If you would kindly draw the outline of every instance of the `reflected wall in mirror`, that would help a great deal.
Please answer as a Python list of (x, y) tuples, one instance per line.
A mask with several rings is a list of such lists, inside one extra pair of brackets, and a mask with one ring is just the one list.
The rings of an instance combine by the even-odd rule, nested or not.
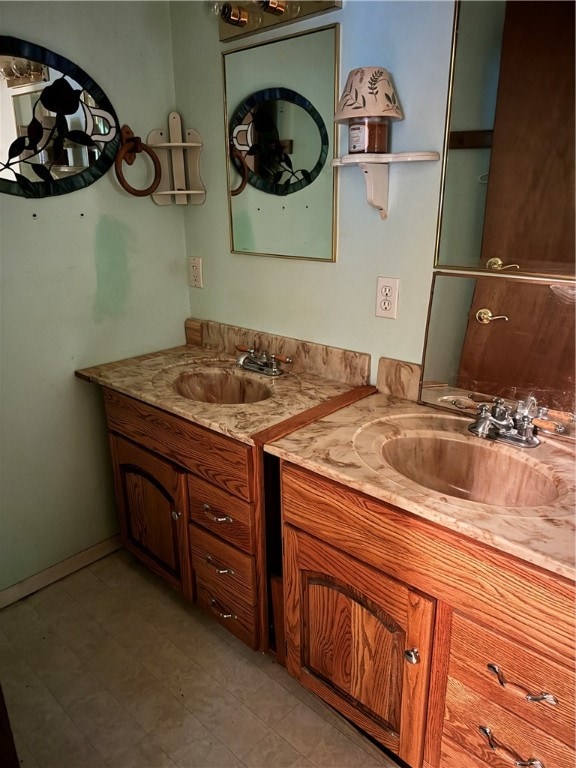
[[(63, 57), (39, 46), (12, 37), (0, 36), (0, 185), (0, 192), (33, 198), (64, 194), (89, 186), (112, 166), (120, 141), (118, 120), (110, 102), (96, 83), (79, 67)], [(25, 70), (42, 75), (19, 78), (18, 72)]]
[[(335, 259), (335, 218), (336, 178), (329, 160), (334, 154), (335, 130), (333, 120), (337, 90), (338, 24), (326, 27), (223, 54), (226, 132), (230, 147), (242, 152), (245, 160), (250, 163), (247, 185), (242, 185), (242, 165), (238, 159), (229, 163), (229, 217), (232, 252), (331, 261)], [(276, 165), (264, 171), (258, 149), (249, 154), (249, 147), (263, 142), (254, 140), (252, 106), (268, 103), (266, 116), (274, 121), (278, 134), (275, 152)], [(267, 97), (282, 94), (281, 99)]]
[(445, 158), (443, 197), (437, 247), (437, 266), (476, 269), (512, 270), (517, 273), (572, 277), (574, 273), (574, 208), (575, 85), (574, 80), (574, 3), (541, 1), (461, 0), (456, 7), (453, 65)]
[[(570, 282), (488, 276), (484, 277), (439, 273), (434, 278), (423, 368), (422, 402), (443, 407), (463, 407), (470, 393), (516, 400), (532, 394), (542, 406), (571, 413), (575, 413), (575, 321), (576, 287)], [(468, 409), (472, 414), (476, 409), (476, 404), (468, 399)], [(481, 310), (489, 310), (493, 319), (486, 322), (488, 315)]]

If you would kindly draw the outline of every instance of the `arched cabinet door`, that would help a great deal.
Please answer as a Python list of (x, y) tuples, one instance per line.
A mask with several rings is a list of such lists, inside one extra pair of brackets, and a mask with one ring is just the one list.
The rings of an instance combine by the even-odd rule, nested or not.
[(414, 768), (422, 765), (435, 604), (434, 600), (313, 537), (286, 524), (284, 528), (284, 572), (286, 603), (287, 668), (299, 681), (384, 745)]
[(191, 600), (192, 594), (192, 581), (189, 564), (187, 527), (188, 511), (185, 473), (165, 460), (112, 434), (110, 439), (113, 459), (115, 485), (122, 545)]

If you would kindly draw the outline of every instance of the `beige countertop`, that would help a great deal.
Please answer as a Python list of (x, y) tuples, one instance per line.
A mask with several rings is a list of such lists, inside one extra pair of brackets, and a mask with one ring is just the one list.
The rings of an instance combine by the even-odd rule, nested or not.
[[(235, 364), (235, 356), (199, 346), (186, 345), (175, 348), (83, 369), (75, 373), (78, 377), (112, 389), (248, 444), (253, 444), (252, 436), (337, 396), (352, 390), (352, 384), (330, 380), (302, 371), (294, 373), (285, 365), (286, 372), (275, 378), (260, 374), (240, 371)], [(182, 373), (211, 371), (216, 370), (230, 371), (272, 389), (271, 397), (258, 402), (239, 404), (215, 404), (188, 399), (177, 392), (173, 384)]]
[[(525, 449), (480, 439), (467, 432), (470, 419), (378, 393), (333, 413), (267, 446), (267, 452), (490, 546), (570, 579), (575, 578), (575, 457), (573, 444), (542, 436), (540, 447)], [(439, 450), (439, 477), (447, 464), (456, 464), (467, 455), (480, 458), (479, 470), (488, 469), (483, 488), (476, 489), (480, 494), (489, 495), (490, 504), (450, 495), (439, 485), (440, 490), (425, 488), (393, 469), (382, 456), (385, 442), (408, 433), (421, 439), (434, 438), (439, 426), (450, 431), (450, 442), (457, 441), (455, 450), (449, 457), (440, 443), (429, 440), (425, 448), (416, 447), (408, 457), (410, 466), (421, 459), (423, 450)], [(469, 465), (468, 472), (473, 478), (473, 469)]]

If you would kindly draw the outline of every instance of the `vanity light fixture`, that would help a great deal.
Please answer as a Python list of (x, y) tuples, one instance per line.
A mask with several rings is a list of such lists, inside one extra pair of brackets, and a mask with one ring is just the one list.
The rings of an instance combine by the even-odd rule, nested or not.
[(0, 79), (5, 80), (7, 88), (20, 87), (40, 82), (46, 82), (48, 79), (48, 68), (40, 63), (26, 59), (10, 56), (4, 56), (0, 58)]
[(334, 167), (353, 165), (359, 165), (365, 177), (367, 200), (370, 205), (378, 209), (383, 220), (388, 217), (389, 163), (438, 160), (439, 152), (429, 152), (389, 153), (389, 122), (405, 119), (395, 91), (390, 73), (382, 67), (363, 67), (352, 70), (349, 74), (333, 120), (337, 123), (348, 124), (348, 154), (331, 161)]
[(348, 153), (387, 153), (389, 144), (389, 120), (402, 120), (404, 116), (399, 104), (390, 73), (382, 67), (363, 67), (352, 70), (349, 74), (334, 118), (335, 123), (348, 123)]
[(232, 39), (262, 31), (266, 29), (313, 16), (342, 7), (342, 0), (240, 0), (236, 2), (224, 2), (217, 0), (209, 4), (210, 12), (218, 18), (219, 30), (219, 40), (225, 42)]

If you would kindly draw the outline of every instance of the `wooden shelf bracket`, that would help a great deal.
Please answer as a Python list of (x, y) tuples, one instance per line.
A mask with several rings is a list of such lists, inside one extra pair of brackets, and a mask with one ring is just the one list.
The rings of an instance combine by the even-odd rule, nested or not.
[(378, 209), (383, 220), (387, 219), (388, 211), (389, 164), (403, 162), (428, 161), (434, 161), (439, 159), (439, 152), (411, 152), (407, 153), (369, 154), (362, 153), (345, 155), (332, 161), (333, 167), (340, 167), (356, 165), (360, 167), (365, 177), (367, 198), (368, 204)]

